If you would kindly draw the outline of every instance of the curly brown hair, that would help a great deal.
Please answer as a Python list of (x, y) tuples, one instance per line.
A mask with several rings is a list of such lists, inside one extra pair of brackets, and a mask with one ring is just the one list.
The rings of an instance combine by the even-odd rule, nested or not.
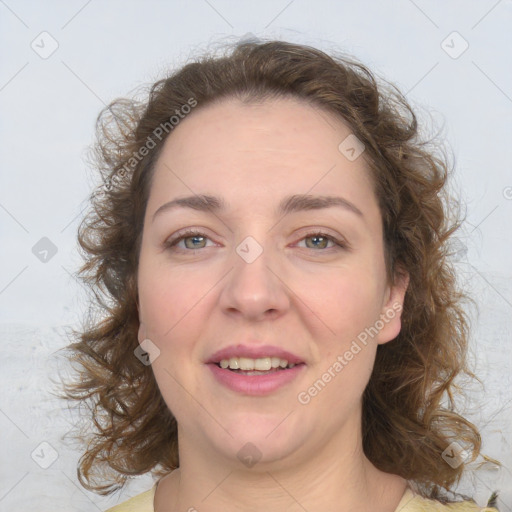
[[(454, 395), (463, 393), (455, 378), (460, 375), (479, 380), (470, 370), (467, 359), (470, 321), (463, 302), (475, 302), (459, 290), (447, 240), (461, 225), (445, 186), (450, 172), (448, 159), (438, 155), (427, 141), (420, 140), (417, 117), (401, 92), (382, 78), (380, 84), (371, 71), (355, 59), (337, 51), (329, 55), (315, 48), (281, 41), (249, 42), (232, 45), (222, 56), (206, 53), (151, 86), (147, 100), (115, 99), (97, 118), (97, 142), (94, 147), (95, 165), (103, 179), (90, 196), (91, 207), (78, 229), (78, 241), (86, 261), (76, 274), (93, 294), (82, 330), (73, 332), (76, 341), (68, 346), (71, 361), (79, 363), (75, 380), (64, 384), (64, 398), (88, 404), (96, 432), (89, 433), (86, 451), (79, 460), (78, 477), (83, 486), (105, 496), (121, 488), (130, 476), (151, 472), (162, 476), (179, 466), (176, 421), (163, 399), (150, 366), (142, 364), (133, 354), (138, 345), (139, 316), (136, 278), (145, 210), (156, 161), (165, 141), (184, 114), (226, 98), (238, 98), (245, 102), (293, 96), (340, 117), (365, 146), (364, 158), (370, 170), (383, 221), (387, 277), (392, 285), (400, 268), (409, 272), (410, 280), (404, 301), (401, 330), (395, 341), (378, 346), (373, 372), (363, 395), (363, 452), (379, 470), (401, 476), (413, 483), (424, 497), (446, 501), (441, 488), (449, 491), (459, 481), (468, 464), (480, 455), (481, 437), (475, 425), (456, 412)], [(442, 460), (441, 454), (454, 439), (472, 456), (466, 463), (453, 467)]]

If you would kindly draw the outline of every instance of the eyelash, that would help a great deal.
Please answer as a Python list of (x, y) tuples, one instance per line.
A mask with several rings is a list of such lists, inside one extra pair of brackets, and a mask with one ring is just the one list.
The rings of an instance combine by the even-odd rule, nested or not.
[[(164, 244), (165, 249), (179, 252), (196, 253), (194, 252), (207, 248), (187, 249), (176, 248), (177, 244), (186, 238), (197, 237), (202, 237), (209, 239), (204, 233), (193, 230), (187, 230), (173, 239), (167, 240)], [(312, 237), (320, 237), (325, 238), (336, 246), (319, 250), (315, 249), (309, 249), (316, 252), (330, 252), (329, 249), (333, 250), (347, 249), (349, 248), (348, 244), (324, 232), (313, 231), (304, 235), (299, 241)]]

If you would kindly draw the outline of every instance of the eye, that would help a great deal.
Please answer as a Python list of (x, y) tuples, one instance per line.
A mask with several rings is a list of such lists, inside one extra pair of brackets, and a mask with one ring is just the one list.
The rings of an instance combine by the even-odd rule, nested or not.
[[(191, 251), (204, 248), (206, 242), (209, 238), (205, 234), (201, 232), (192, 230), (189, 230), (183, 233), (182, 233), (176, 237), (165, 242), (164, 245), (166, 248), (175, 250), (176, 246), (178, 251)], [(179, 247), (178, 245), (181, 241), (185, 241), (185, 247)], [(187, 240), (191, 240), (189, 244), (187, 244)]]
[[(309, 248), (315, 250), (347, 248), (347, 244), (343, 242), (332, 236), (322, 232), (313, 232), (305, 235), (299, 242), (306, 241), (306, 248)], [(307, 240), (312, 240), (311, 244), (308, 245)], [(330, 241), (333, 245), (330, 247), (327, 246)]]
[[(206, 248), (206, 243), (209, 239), (205, 233), (195, 230), (187, 230), (174, 238), (167, 240), (164, 244), (165, 248), (175, 251), (188, 252)], [(335, 250), (344, 248), (348, 249), (348, 244), (331, 235), (321, 232), (312, 232), (305, 235), (299, 242), (306, 241), (306, 249), (310, 249), (322, 252), (328, 249)], [(178, 245), (184, 240), (184, 247)], [(308, 245), (307, 240), (313, 241)], [(333, 244), (329, 248), (329, 243)]]

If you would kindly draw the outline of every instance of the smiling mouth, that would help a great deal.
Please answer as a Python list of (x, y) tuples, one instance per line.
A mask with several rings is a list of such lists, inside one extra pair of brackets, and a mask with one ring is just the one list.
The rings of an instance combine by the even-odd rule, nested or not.
[[(290, 367), (282, 368), (273, 368), (269, 370), (246, 370), (226, 368), (225, 369), (231, 372), (249, 376), (253, 375), (254, 376), (263, 375), (280, 372), (287, 371), (291, 369), (295, 366), (299, 366), (304, 363), (301, 363), (297, 365), (291, 364)], [(219, 364), (216, 365), (220, 368), (222, 367)]]
[(219, 383), (235, 392), (250, 396), (264, 396), (277, 391), (281, 388), (291, 384), (304, 371), (305, 363), (293, 356), (292, 362), (278, 357), (263, 357), (255, 359), (240, 357), (233, 357), (210, 361), (207, 365)]
[(299, 365), (303, 365), (305, 363), (290, 363), (285, 359), (277, 357), (266, 357), (255, 359), (240, 357), (234, 357), (229, 359), (224, 359), (216, 363), (215, 363), (219, 368), (246, 375), (262, 375), (289, 370)]

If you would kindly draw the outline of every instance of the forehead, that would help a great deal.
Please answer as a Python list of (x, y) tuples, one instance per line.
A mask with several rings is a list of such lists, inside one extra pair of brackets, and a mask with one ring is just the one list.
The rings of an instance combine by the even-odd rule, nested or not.
[(349, 195), (356, 201), (364, 202), (372, 188), (366, 163), (362, 155), (351, 162), (338, 147), (352, 133), (347, 124), (333, 114), (296, 98), (281, 98), (246, 104), (237, 99), (226, 99), (202, 108), (199, 104), (169, 135), (156, 164), (150, 200), (167, 200), (175, 196), (196, 193), (215, 193), (229, 198), (231, 192), (243, 192), (246, 200), (260, 202), (262, 198), (280, 197), (287, 193), (329, 194), (335, 190)]
[[(337, 152), (339, 143), (351, 133), (346, 123), (332, 114), (297, 98), (268, 99), (263, 101), (246, 103), (234, 98), (228, 98), (203, 107), (199, 105), (173, 131), (165, 142), (164, 151), (168, 155), (178, 149), (183, 158), (201, 159), (216, 154), (224, 154), (228, 152), (247, 151), (269, 154), (277, 152), (283, 155), (287, 151), (308, 153), (313, 157), (319, 153), (332, 154)], [(231, 142), (228, 147), (213, 142)]]

